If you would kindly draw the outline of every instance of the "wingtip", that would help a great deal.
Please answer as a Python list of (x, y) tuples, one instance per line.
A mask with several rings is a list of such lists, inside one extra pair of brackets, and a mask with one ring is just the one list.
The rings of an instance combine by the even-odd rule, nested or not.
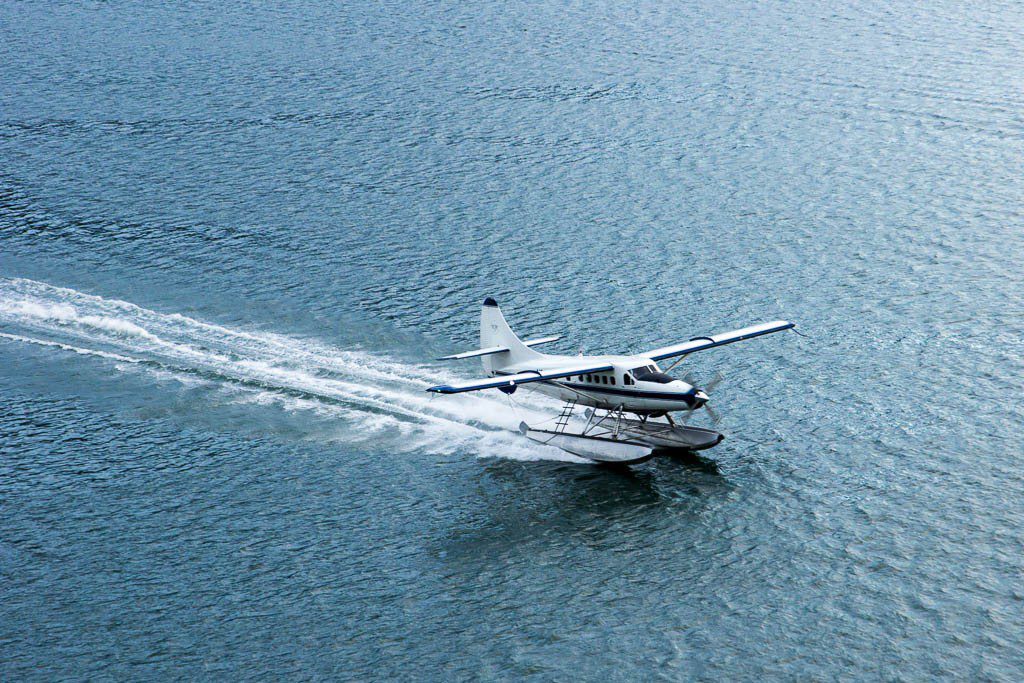
[(486, 297), (483, 303), (483, 306), (497, 307), (498, 305), (495, 299), (491, 297)]

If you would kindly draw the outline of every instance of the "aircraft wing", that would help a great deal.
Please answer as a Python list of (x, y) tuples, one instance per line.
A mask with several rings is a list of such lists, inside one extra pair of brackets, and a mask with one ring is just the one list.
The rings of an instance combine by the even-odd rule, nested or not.
[(721, 346), (756, 337), (793, 328), (796, 324), (786, 321), (773, 321), (707, 337), (696, 337), (686, 342), (657, 349), (640, 355), (656, 360), (661, 360)]
[(493, 388), (514, 386), (527, 383), (551, 380), (576, 375), (607, 371), (612, 369), (612, 364), (581, 361), (576, 363), (568, 363), (559, 367), (527, 371), (483, 379), (462, 381), (428, 388), (427, 391), (444, 394), (452, 394)]

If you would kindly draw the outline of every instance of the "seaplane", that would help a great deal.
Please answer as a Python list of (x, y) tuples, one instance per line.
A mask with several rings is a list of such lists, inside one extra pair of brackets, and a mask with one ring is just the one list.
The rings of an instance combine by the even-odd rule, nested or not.
[[(635, 355), (557, 355), (540, 353), (532, 347), (560, 340), (560, 335), (522, 341), (511, 329), (496, 301), (488, 296), (483, 302), (480, 320), (480, 348), (440, 358), (445, 361), (481, 358), (487, 377), (429, 387), (427, 391), (442, 395), (496, 389), (510, 396), (522, 385), (565, 402), (549, 429), (520, 423), (520, 431), (532, 441), (560, 448), (574, 455), (600, 463), (631, 464), (646, 461), (658, 453), (676, 450), (697, 451), (713, 447), (725, 437), (715, 430), (685, 424), (696, 409), (714, 410), (708, 403), (711, 383), (703, 390), (668, 373), (690, 354), (794, 328), (795, 324), (781, 319), (715, 335), (703, 336)], [(576, 408), (584, 406), (585, 425), (579, 430), (569, 427)], [(657, 362), (676, 359), (662, 371)], [(672, 417), (672, 412), (684, 413), (678, 421)]]

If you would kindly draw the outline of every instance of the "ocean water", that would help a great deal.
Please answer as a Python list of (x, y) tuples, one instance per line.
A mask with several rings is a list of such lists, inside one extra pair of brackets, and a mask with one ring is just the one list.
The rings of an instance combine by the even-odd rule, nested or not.
[[(296, 0), (282, 3), (5, 2), (0, 11), (0, 679), (697, 680), (1021, 680), (1024, 674), (1024, 10), (1018, 3), (722, 3), (338, 4)], [(790, 318), (801, 330), (691, 356), (679, 371), (725, 378), (712, 395), (726, 440), (700, 457), (661, 458), (621, 472), (522, 440), (515, 425), (549, 416), (556, 405), (526, 393), (431, 398), (423, 389), (439, 380), (477, 376), (478, 364), (437, 364), (437, 355), (475, 347), (480, 301), (493, 295), (521, 335), (565, 334), (558, 352), (633, 352), (766, 320)]]

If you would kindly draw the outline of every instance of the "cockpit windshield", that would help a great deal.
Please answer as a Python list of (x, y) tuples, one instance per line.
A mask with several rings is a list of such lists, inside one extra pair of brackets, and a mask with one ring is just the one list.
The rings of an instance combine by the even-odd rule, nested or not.
[(659, 372), (656, 366), (652, 365), (648, 365), (635, 368), (630, 371), (637, 381), (652, 382), (662, 384), (666, 384), (674, 381), (674, 378), (664, 373)]

